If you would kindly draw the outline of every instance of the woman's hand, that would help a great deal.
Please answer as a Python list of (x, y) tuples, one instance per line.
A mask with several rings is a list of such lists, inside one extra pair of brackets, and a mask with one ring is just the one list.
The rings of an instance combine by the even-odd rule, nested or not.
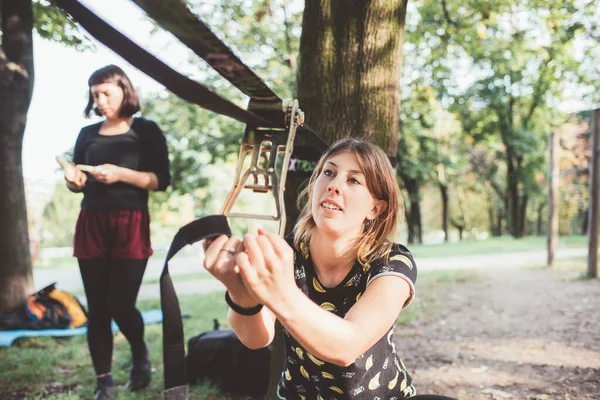
[(123, 168), (112, 164), (104, 164), (97, 166), (89, 172), (97, 181), (108, 185), (116, 183), (122, 180)]
[(64, 173), (66, 184), (69, 189), (74, 192), (80, 192), (83, 188), (87, 180), (87, 175), (80, 169), (75, 166), (75, 164), (71, 163), (71, 167), (67, 169), (64, 169)]
[(236, 256), (243, 251), (243, 244), (239, 238), (233, 236), (229, 238), (225, 235), (222, 235), (213, 240), (205, 240), (203, 246), (205, 251), (204, 266), (206, 270), (225, 285), (233, 302), (245, 308), (249, 308), (257, 305), (258, 301), (251, 296), (244, 284), (239, 273), (239, 269), (236, 264)]
[(293, 250), (284, 239), (275, 234), (259, 229), (258, 236), (248, 234), (244, 236), (244, 242), (245, 252), (240, 252), (237, 256), (237, 262), (244, 282), (250, 294), (261, 303), (275, 311), (278, 305), (283, 304), (282, 300), (293, 291), (297, 289), (294, 277)]

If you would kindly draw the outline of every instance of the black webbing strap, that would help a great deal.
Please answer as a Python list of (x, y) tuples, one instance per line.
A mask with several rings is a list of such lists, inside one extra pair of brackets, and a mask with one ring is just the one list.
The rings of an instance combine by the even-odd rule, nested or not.
[(273, 122), (241, 108), (228, 100), (223, 98), (198, 82), (190, 79), (174, 70), (135, 43), (103, 20), (76, 0), (51, 0), (64, 10), (91, 35), (137, 68), (163, 85), (170, 91), (181, 98), (208, 110), (233, 118), (241, 122), (255, 126), (268, 127), (279, 127), (279, 125)]
[(305, 142), (313, 147), (320, 152), (321, 156), (329, 147), (329, 145), (309, 126), (305, 123), (298, 125), (297, 132), (297, 136), (302, 138)]
[(226, 217), (222, 215), (214, 215), (198, 219), (180, 228), (173, 240), (168, 251), (160, 281), (161, 308), (163, 315), (163, 351), (165, 400), (183, 400), (188, 398), (188, 391), (185, 358), (185, 348), (182, 317), (179, 304), (172, 280), (169, 274), (168, 262), (177, 252), (187, 245), (192, 244), (203, 239), (218, 236), (224, 234), (231, 237), (230, 229)]
[(170, 32), (189, 48), (208, 63), (211, 67), (241, 91), (252, 99), (277, 103), (282, 103), (280, 98), (247, 66), (243, 63), (223, 41), (217, 37), (205, 23), (194, 14), (182, 0), (132, 0), (163, 28)]

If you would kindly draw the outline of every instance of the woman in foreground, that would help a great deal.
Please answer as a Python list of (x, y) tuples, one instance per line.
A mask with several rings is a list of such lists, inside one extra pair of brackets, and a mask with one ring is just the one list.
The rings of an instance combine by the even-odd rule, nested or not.
[[(285, 240), (274, 234), (259, 230), (257, 235), (247, 235), (242, 239), (222, 236), (207, 244), (204, 267), (227, 286), (226, 298), (230, 308), (228, 320), (242, 342), (250, 348), (260, 348), (270, 344), (274, 336), (274, 321), (278, 319), (284, 328), (285, 362), (278, 388), (278, 396), (283, 399), (401, 399), (415, 396), (416, 392), (406, 368), (396, 351), (393, 335), (393, 327), (402, 309), (411, 303), (415, 295), (416, 265), (411, 254), (404, 246), (393, 243), (403, 209), (394, 171), (384, 152), (373, 144), (363, 140), (345, 139), (336, 143), (322, 156), (301, 198), (306, 199), (293, 236)], [(422, 399), (449, 399), (441, 396), (416, 396)]]

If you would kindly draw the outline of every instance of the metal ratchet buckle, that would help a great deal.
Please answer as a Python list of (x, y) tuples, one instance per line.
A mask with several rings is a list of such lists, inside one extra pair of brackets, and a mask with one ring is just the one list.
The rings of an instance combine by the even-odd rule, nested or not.
[[(285, 129), (267, 128), (262, 128), (247, 126), (243, 138), (237, 162), (233, 185), (226, 199), (222, 212), (223, 216), (274, 221), (279, 221), (279, 234), (282, 238), (285, 232), (286, 218), (284, 199), (285, 184), (290, 160), (292, 153), (297, 126), (304, 123), (304, 114), (299, 108), (298, 101), (294, 99), (282, 101), (282, 107), (285, 114)], [(230, 211), (241, 193), (242, 189), (249, 189), (256, 193), (266, 193), (271, 192), (274, 198), (276, 210), (276, 215), (272, 215), (245, 213), (234, 213)], [(250, 166), (243, 172), (246, 157), (251, 154)], [(277, 172), (278, 160), (282, 158), (283, 154), (280, 177)], [(252, 184), (247, 182), (252, 175)]]

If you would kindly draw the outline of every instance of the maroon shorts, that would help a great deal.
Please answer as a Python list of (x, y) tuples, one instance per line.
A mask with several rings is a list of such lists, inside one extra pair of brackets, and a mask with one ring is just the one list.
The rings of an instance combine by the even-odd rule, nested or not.
[(78, 258), (100, 258), (109, 257), (131, 259), (145, 259), (150, 257), (153, 253), (150, 240), (150, 217), (148, 211), (132, 210), (111, 211), (82, 209), (77, 220), (74, 241), (74, 256)]

